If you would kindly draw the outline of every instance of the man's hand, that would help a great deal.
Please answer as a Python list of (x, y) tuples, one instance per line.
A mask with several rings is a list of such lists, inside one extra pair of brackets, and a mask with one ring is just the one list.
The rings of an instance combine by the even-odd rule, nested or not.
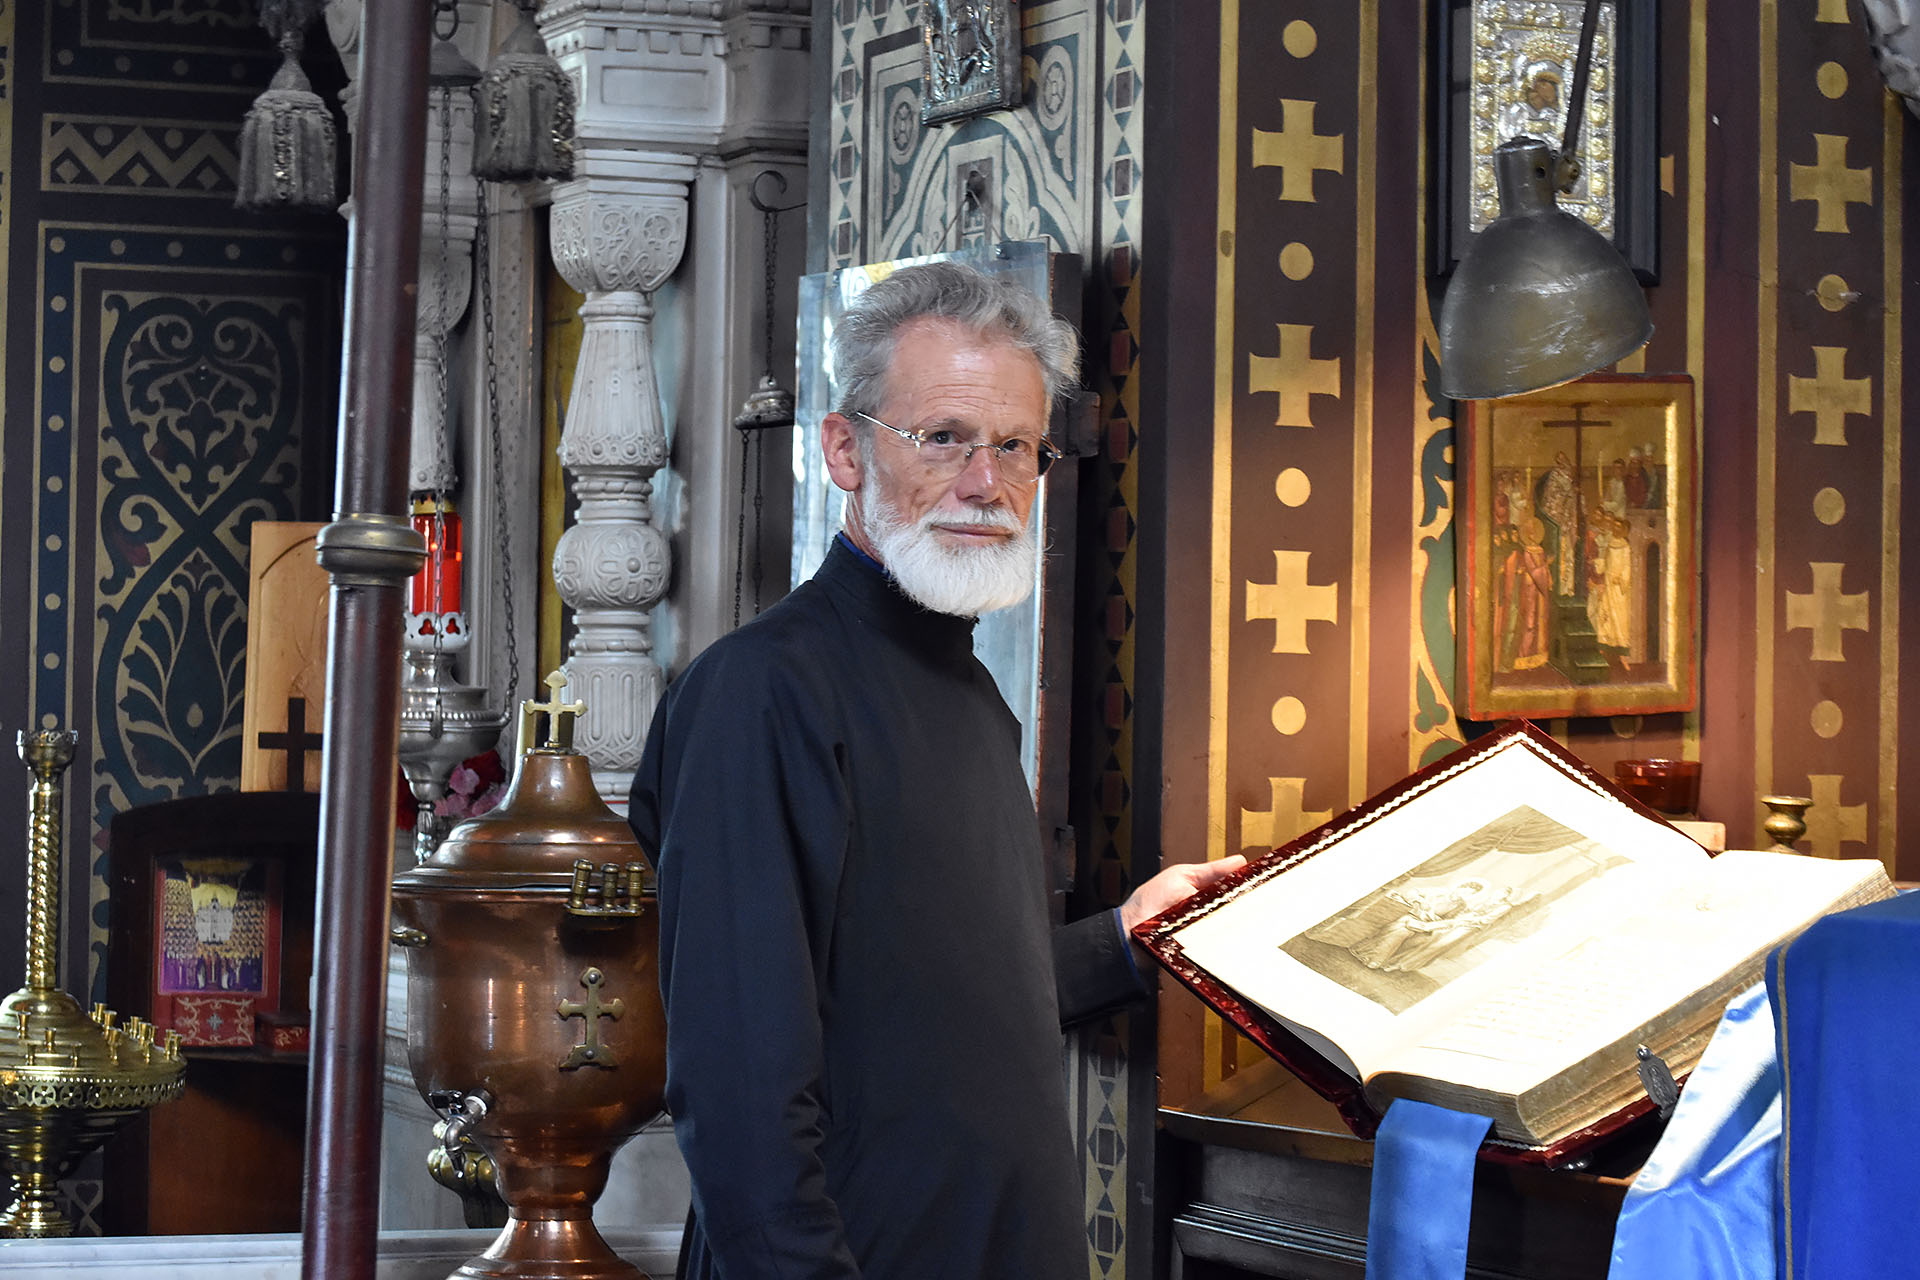
[(1131, 941), (1133, 928), (1142, 922), (1172, 908), (1195, 893), (1208, 888), (1245, 867), (1247, 860), (1243, 855), (1236, 854), (1212, 862), (1175, 864), (1167, 867), (1137, 888), (1120, 907), (1120, 923)]

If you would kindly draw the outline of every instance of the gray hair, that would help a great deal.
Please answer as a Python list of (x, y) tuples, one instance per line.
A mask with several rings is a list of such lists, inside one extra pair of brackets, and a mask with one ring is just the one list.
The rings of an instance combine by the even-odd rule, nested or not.
[(1022, 284), (957, 262), (943, 261), (902, 268), (870, 287), (853, 302), (838, 323), (832, 338), (834, 370), (842, 391), (836, 410), (845, 416), (879, 411), (886, 389), (886, 377), (900, 329), (921, 317), (948, 320), (970, 331), (1004, 340), (1034, 356), (1041, 368), (1049, 410), (1077, 381), (1079, 337), (1071, 325), (1053, 314), (1047, 302)]

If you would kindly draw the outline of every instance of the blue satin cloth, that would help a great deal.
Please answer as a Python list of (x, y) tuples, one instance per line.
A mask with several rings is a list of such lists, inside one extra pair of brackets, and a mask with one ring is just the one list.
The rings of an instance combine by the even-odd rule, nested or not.
[(1913, 1167), (1920, 1131), (1920, 892), (1825, 917), (1769, 959), (1767, 978), (1783, 1065), (1784, 1119), (1781, 1200), (1781, 1276), (1791, 1280), (1842, 1280), (1913, 1275), (1920, 1267), (1913, 1236), (1920, 1207)]
[(1365, 1280), (1461, 1280), (1465, 1272), (1475, 1162), (1479, 1147), (1491, 1126), (1489, 1118), (1400, 1098), (1389, 1105), (1374, 1142)]
[(1628, 1191), (1617, 1222), (1609, 1280), (1765, 1280), (1776, 1275), (1774, 1238), (1778, 1200), (1776, 1175), (1782, 1129), (1781, 1075), (1775, 1054), (1774, 1021), (1764, 985), (1758, 983), (1732, 1001), (1688, 1081), (1665, 1132)]

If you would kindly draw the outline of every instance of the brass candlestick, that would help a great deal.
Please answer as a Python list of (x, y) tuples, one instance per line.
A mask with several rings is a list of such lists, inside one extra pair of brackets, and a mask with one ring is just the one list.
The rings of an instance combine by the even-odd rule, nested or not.
[(29, 823), (27, 985), (0, 1001), (0, 1158), (16, 1185), (16, 1201), (0, 1215), (0, 1236), (39, 1237), (72, 1235), (72, 1224), (58, 1208), (56, 1184), (83, 1156), (100, 1145), (126, 1120), (181, 1093), (184, 1063), (175, 1031), (156, 1045), (153, 1026), (137, 1018), (118, 1028), (115, 1013), (97, 1004), (90, 1015), (54, 984), (58, 949), (59, 887), (63, 774), (72, 761), (77, 736), (68, 731), (48, 730), (18, 735), (18, 751), (33, 774)]
[(1763, 829), (1773, 841), (1775, 849), (1790, 852), (1799, 852), (1794, 844), (1806, 834), (1805, 812), (1814, 803), (1811, 797), (1801, 796), (1767, 795), (1760, 798), (1769, 811), (1769, 815), (1763, 822)]

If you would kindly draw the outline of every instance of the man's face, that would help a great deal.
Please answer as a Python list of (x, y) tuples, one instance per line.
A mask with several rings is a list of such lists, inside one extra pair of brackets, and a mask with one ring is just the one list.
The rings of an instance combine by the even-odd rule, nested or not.
[[(928, 574), (959, 579), (983, 572), (982, 565), (999, 564), (1006, 579), (1019, 580), (1021, 564), (1031, 580), (1032, 545), (1026, 528), (1038, 485), (1007, 479), (993, 449), (978, 448), (958, 475), (936, 473), (913, 443), (884, 428), (870, 425), (872, 450), (861, 452), (854, 425), (835, 413), (823, 424), (828, 466), (834, 481), (849, 492), (847, 532), (856, 545), (888, 566), (912, 596), (943, 612), (978, 613), (1014, 602), (1005, 590), (987, 589), (978, 608), (966, 607), (967, 591), (954, 598), (935, 589), (923, 594), (912, 579)], [(1047, 425), (1047, 403), (1041, 366), (1031, 354), (1001, 339), (981, 336), (945, 320), (919, 319), (901, 328), (897, 337), (879, 418), (900, 430), (998, 444), (1015, 436), (1042, 437)]]

